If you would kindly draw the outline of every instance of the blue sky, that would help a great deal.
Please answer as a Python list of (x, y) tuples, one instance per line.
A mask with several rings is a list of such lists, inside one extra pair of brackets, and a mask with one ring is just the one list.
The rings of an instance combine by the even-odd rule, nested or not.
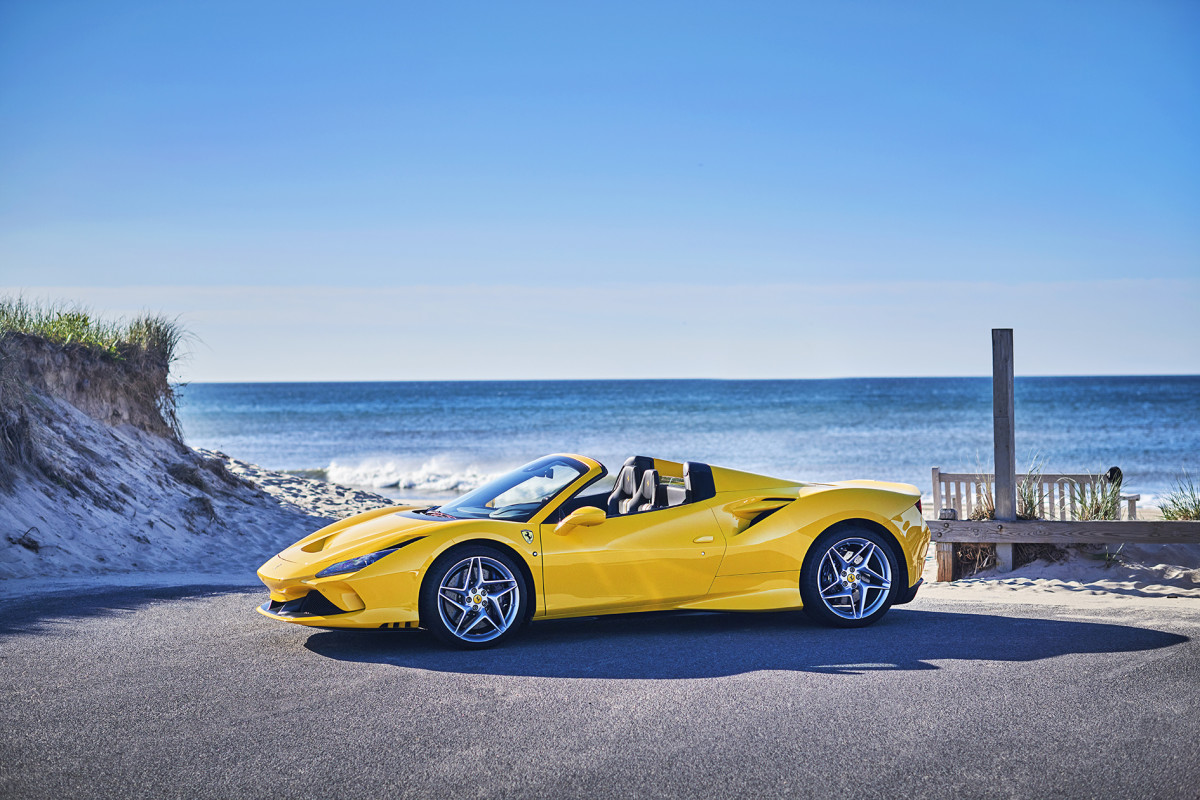
[[(1121, 331), (1122, 350), (1066, 362), (1032, 347), (1016, 360), (1020, 373), (1200, 371), (1200, 47), (1200, 5), (1191, 2), (933, 3), (64, 3), (0, 2), (0, 287), (29, 295), (77, 299), (110, 314), (153, 308), (181, 316), (203, 340), (183, 370), (191, 380), (512, 376), (510, 352), (545, 340), (517, 319), (553, 311), (560, 351), (604, 352), (620, 320), (665, 343), (681, 338), (681, 320), (712, 320), (726, 357), (677, 352), (659, 370), (664, 376), (807, 377), (808, 366), (753, 354), (825, 348), (820, 375), (984, 374), (991, 326), (1017, 326), (1017, 344), (1106, 327)], [(590, 376), (565, 357), (520, 364), (519, 377), (621, 377), (646, 369), (596, 359)], [(441, 298), (443, 313), (422, 328), (405, 307), (404, 294)], [(346, 357), (346, 349), (399, 341), (403, 351), (385, 359)], [(272, 358), (299, 337), (308, 342), (304, 358)], [(337, 310), (312, 306), (324, 286), (338, 293)], [(961, 328), (935, 352), (930, 344), (951, 322)], [(548, 290), (554, 308), (521, 299)], [(761, 301), (763, 294), (792, 298), (793, 306)], [(262, 347), (237, 346), (232, 329)]]

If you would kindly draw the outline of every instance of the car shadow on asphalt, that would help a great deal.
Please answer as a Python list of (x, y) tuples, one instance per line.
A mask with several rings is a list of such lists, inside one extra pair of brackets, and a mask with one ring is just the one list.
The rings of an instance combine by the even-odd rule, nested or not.
[(936, 661), (955, 660), (1026, 662), (1070, 654), (1134, 652), (1163, 648), (1190, 641), (1187, 636), (1121, 624), (902, 609), (894, 609), (881, 621), (870, 628), (842, 630), (816, 626), (801, 611), (770, 614), (680, 613), (637, 614), (533, 623), (513, 642), (487, 651), (449, 650), (424, 632), (331, 630), (312, 634), (304, 646), (312, 652), (335, 660), (383, 664), (453, 673), (563, 678), (668, 679), (719, 677), (771, 670), (850, 675), (883, 670), (937, 670)]

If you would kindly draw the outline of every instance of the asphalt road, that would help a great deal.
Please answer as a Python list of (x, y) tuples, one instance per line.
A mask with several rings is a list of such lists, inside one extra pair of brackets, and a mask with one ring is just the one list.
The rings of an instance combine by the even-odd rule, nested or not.
[(112, 590), (0, 602), (0, 797), (346, 798), (409, 796), (463, 800), (476, 797), (887, 797), (1064, 797), (1197, 798), (1200, 789), (1200, 601), (1169, 600), (1114, 610), (921, 599), (862, 631), (816, 628), (802, 615), (645, 615), (535, 624), (512, 646), (473, 654), (443, 650), (422, 632), (342, 632), (311, 630), (272, 621), (253, 613), (259, 590), (196, 587)]

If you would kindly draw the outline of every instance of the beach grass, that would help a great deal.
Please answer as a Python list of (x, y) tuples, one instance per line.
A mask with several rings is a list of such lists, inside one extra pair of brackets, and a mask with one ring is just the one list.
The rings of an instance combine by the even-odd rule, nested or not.
[(1039, 518), (1045, 497), (1045, 491), (1042, 486), (1042, 477), (1045, 471), (1045, 461), (1038, 455), (1034, 455), (1024, 476), (1016, 487), (1016, 515), (1019, 520), (1033, 520)]
[(1185, 472), (1176, 478), (1174, 488), (1163, 497), (1160, 503), (1160, 509), (1165, 520), (1200, 520), (1200, 489), (1196, 485), (1189, 473)]
[(1104, 473), (1100, 472), (1090, 485), (1073, 485), (1071, 490), (1076, 506), (1075, 517), (1079, 521), (1102, 520), (1120, 520), (1120, 496), (1122, 484), (1120, 480), (1108, 480)]
[(178, 359), (181, 345), (189, 335), (176, 320), (160, 315), (146, 313), (129, 320), (110, 321), (99, 318), (83, 305), (55, 302), (33, 302), (21, 297), (0, 298), (0, 339), (16, 334), (32, 337), (63, 348), (79, 348), (113, 361), (144, 360), (166, 367)]
[(34, 389), (73, 397), (96, 409), (121, 409), (121, 418), (146, 431), (181, 440), (175, 388), (170, 381), (171, 366), (180, 358), (182, 345), (193, 336), (173, 318), (147, 312), (130, 319), (103, 319), (81, 304), (31, 300), (18, 296), (0, 296), (0, 487), (11, 481), (12, 465), (38, 462), (30, 412)]
[[(1016, 518), (1022, 520), (1040, 519), (1042, 504), (1046, 498), (1041, 479), (1045, 471), (1045, 461), (1036, 453), (1031, 459), (1029, 466), (1016, 487)], [(958, 544), (955, 549), (961, 574), (972, 575), (995, 566), (997, 562), (995, 544)], [(992, 476), (979, 467), (977, 471), (977, 491), (969, 519), (976, 521), (991, 520), (995, 518), (995, 507)], [(1019, 567), (1039, 559), (1054, 562), (1064, 560), (1067, 552), (1061, 547), (1051, 544), (1017, 544), (1013, 547), (1014, 566)]]
[[(1035, 455), (1016, 488), (1016, 515), (1018, 519), (1031, 520), (1039, 518), (1041, 505), (1045, 498), (1044, 490), (1041, 486), (1041, 479), (1046, 465), (1040, 456)], [(980, 467), (977, 471), (977, 490), (970, 519), (974, 521), (990, 520), (995, 518), (995, 506), (992, 482), (994, 478)]]

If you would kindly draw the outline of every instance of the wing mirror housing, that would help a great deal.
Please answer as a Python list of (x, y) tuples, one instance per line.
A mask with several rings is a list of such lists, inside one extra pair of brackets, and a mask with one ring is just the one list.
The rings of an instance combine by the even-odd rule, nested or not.
[(577, 527), (590, 527), (603, 523), (607, 517), (604, 510), (590, 506), (586, 506), (576, 509), (555, 526), (554, 532), (559, 535), (565, 535)]

